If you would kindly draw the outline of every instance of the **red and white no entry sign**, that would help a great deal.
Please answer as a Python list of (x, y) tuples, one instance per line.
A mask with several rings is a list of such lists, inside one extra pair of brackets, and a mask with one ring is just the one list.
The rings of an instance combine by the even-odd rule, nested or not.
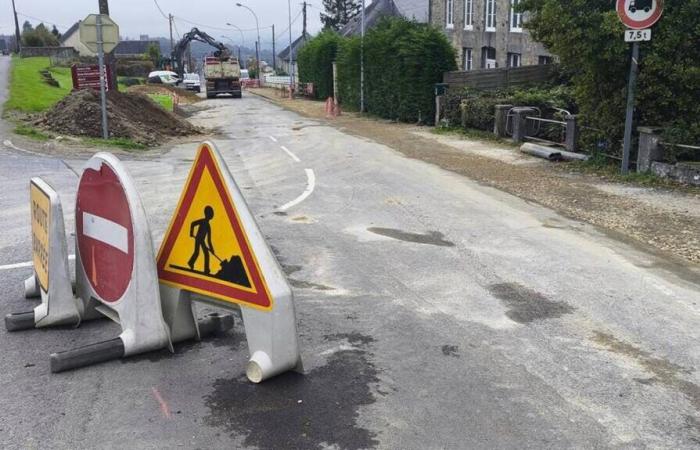
[(617, 0), (617, 12), (620, 19), (628, 28), (638, 30), (648, 28), (654, 25), (661, 17), (663, 10), (663, 0)]
[(87, 168), (83, 172), (78, 188), (76, 206), (76, 224), (78, 249), (86, 277), (95, 292), (104, 302), (111, 303), (118, 301), (123, 295), (130, 283), (134, 261), (134, 235), (130, 208), (125, 191), (117, 175), (108, 164), (102, 163), (99, 169)]

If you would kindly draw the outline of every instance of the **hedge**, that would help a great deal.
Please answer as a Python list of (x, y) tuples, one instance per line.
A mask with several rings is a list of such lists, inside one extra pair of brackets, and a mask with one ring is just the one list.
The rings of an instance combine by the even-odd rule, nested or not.
[[(448, 40), (439, 29), (400, 18), (385, 18), (366, 33), (365, 40), (365, 108), (367, 112), (388, 119), (410, 122), (432, 123), (434, 116), (434, 84), (442, 81), (443, 72), (456, 70), (455, 53)], [(343, 38), (330, 31), (324, 31), (307, 43), (299, 53), (298, 58), (300, 81), (315, 83), (316, 97), (322, 99), (332, 95), (332, 60), (337, 60), (339, 100), (345, 109), (358, 110), (360, 99), (360, 41), (359, 37)]]
[[(435, 111), (434, 98), (434, 84), (442, 81), (443, 73), (447, 71), (456, 70), (454, 49), (440, 30), (431, 26), (399, 18), (385, 18), (365, 35), (365, 109), (370, 113), (384, 118), (408, 122), (432, 123)], [(340, 101), (344, 105), (359, 98), (360, 83), (358, 70), (346, 70), (344, 81), (349, 84), (341, 87), (347, 98), (341, 97)], [(341, 46), (339, 53), (339, 60), (357, 60), (357, 43)]]
[(299, 81), (305, 83), (310, 82), (314, 84), (314, 94), (317, 99), (324, 99), (333, 95), (332, 63), (336, 58), (337, 49), (342, 37), (330, 30), (324, 30), (318, 35), (306, 43), (299, 51), (297, 57), (297, 62), (299, 69)]

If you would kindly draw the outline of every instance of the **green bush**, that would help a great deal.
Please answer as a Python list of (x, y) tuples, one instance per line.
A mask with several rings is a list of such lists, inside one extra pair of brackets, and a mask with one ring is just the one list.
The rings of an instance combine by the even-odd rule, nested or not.
[[(560, 65), (574, 86), (574, 95), (585, 122), (601, 130), (615, 143), (623, 136), (627, 93), (626, 89), (630, 62), (630, 45), (622, 40), (624, 27), (617, 17), (613, 2), (608, 0), (522, 0), (520, 6), (531, 12), (527, 27), (535, 38), (559, 57)], [(700, 0), (665, 0), (664, 15), (654, 27), (652, 41), (640, 43), (639, 75), (636, 102), (636, 124), (665, 127), (664, 139), (692, 143), (700, 142), (700, 127), (697, 119), (700, 115), (700, 45)]]
[(360, 105), (360, 69), (361, 47), (361, 40), (358, 36), (341, 40), (338, 47), (337, 58), (338, 82), (338, 95), (344, 109), (354, 111), (359, 111)]
[(481, 91), (468, 88), (455, 92), (447, 91), (444, 116), (452, 127), (460, 125), (462, 118), (461, 105), (464, 104), (465, 124), (466, 128), (470, 128), (482, 130), (493, 130), (495, 114), (495, 106), (499, 104), (510, 104), (514, 106), (531, 106), (539, 108), (545, 117), (554, 117), (561, 120), (560, 116), (553, 112), (557, 109), (563, 109), (572, 113), (576, 112), (570, 87), (563, 86), (486, 91)]
[(367, 111), (385, 118), (411, 122), (421, 121), (432, 123), (435, 111), (434, 84), (441, 82), (444, 72), (456, 69), (454, 50), (443, 33), (436, 28), (402, 19), (393, 18), (384, 20), (367, 34), (365, 44)]
[(314, 83), (314, 94), (317, 99), (324, 99), (333, 95), (333, 81), (332, 64), (336, 57), (338, 46), (341, 40), (340, 36), (331, 30), (324, 30), (315, 37), (307, 42), (298, 52), (297, 59), (299, 70), (299, 81), (305, 83)]
[[(431, 26), (397, 18), (388, 18), (383, 20), (365, 35), (365, 108), (367, 112), (385, 118), (399, 121), (432, 123), (435, 113), (434, 84), (442, 81), (443, 72), (456, 70), (454, 50), (442, 32)], [(359, 108), (360, 72), (360, 41), (356, 37), (340, 43), (338, 54), (340, 102), (347, 109), (355, 109)]]
[(116, 71), (118, 76), (133, 77), (146, 77), (151, 71), (155, 70), (153, 62), (149, 60), (117, 60)]

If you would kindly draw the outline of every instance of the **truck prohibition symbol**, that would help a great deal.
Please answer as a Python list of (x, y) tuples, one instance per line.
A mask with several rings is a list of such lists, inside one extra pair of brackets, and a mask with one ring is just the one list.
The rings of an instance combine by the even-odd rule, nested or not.
[(629, 7), (629, 12), (635, 13), (639, 10), (643, 10), (648, 13), (651, 9), (653, 5), (653, 0), (631, 0)]

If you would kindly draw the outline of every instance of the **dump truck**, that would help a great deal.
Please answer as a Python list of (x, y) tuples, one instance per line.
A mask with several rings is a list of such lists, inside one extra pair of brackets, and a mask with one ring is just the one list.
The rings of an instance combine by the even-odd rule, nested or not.
[(210, 45), (216, 49), (211, 56), (205, 56), (203, 63), (203, 73), (205, 81), (207, 99), (215, 97), (219, 94), (230, 94), (235, 98), (242, 98), (240, 78), (241, 74), (239, 60), (232, 56), (230, 50), (222, 43), (217, 41), (206, 33), (193, 27), (190, 32), (186, 33), (174, 48), (171, 57), (171, 62), (180, 79), (184, 77), (185, 69), (184, 57), (191, 42), (196, 41)]
[(235, 98), (241, 98), (242, 96), (240, 77), (241, 77), (240, 65), (238, 59), (230, 56), (221, 55), (223, 56), (208, 56), (204, 58), (203, 71), (206, 84), (206, 92), (207, 98), (213, 98), (220, 94), (230, 94)]

